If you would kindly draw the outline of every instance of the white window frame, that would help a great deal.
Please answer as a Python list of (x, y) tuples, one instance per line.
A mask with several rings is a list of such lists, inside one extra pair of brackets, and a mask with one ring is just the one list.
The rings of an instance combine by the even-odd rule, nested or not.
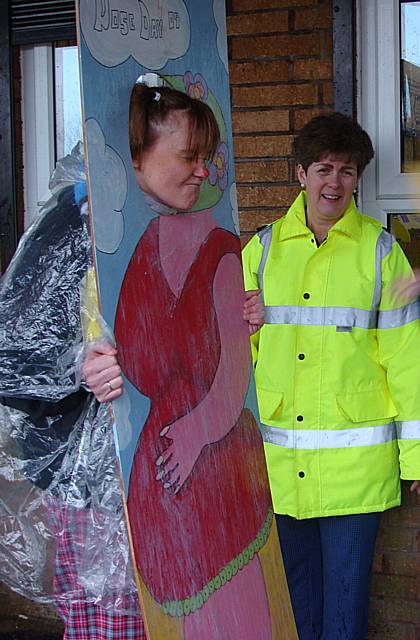
[(375, 150), (375, 158), (366, 169), (361, 182), (361, 207), (364, 212), (379, 219), (386, 226), (389, 213), (420, 213), (420, 173), (401, 173), (400, 61), (399, 24), (399, 0), (358, 0), (357, 11), (358, 55), (358, 76), (359, 80), (358, 103), (361, 124), (370, 134)]
[(50, 194), (48, 187), (51, 173), (55, 167), (54, 116), (54, 80), (52, 70), (53, 53), (52, 45), (33, 45), (21, 47), (22, 94), (23, 161), (24, 165), (24, 186), (25, 228), (38, 216), (40, 206), (49, 198)]

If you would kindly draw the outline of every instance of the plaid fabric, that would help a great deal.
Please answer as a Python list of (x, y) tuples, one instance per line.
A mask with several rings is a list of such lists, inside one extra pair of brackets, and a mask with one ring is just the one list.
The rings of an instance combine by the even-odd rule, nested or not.
[(122, 615), (112, 611), (107, 610), (98, 605), (86, 603), (82, 601), (71, 601), (64, 616), (65, 624), (65, 632), (62, 640), (136, 640), (147, 637), (144, 631), (142, 618), (138, 616)]
[(83, 550), (87, 542), (87, 532), (91, 518), (90, 509), (78, 509), (54, 502), (50, 506), (51, 524), (56, 536), (56, 561), (54, 581), (54, 591), (57, 608), (65, 623), (65, 631), (63, 640), (133, 640), (146, 639), (143, 623), (137, 599), (137, 594), (118, 594), (118, 605), (120, 609), (137, 612), (137, 615), (128, 615), (95, 603), (93, 597), (80, 584), (78, 578)]

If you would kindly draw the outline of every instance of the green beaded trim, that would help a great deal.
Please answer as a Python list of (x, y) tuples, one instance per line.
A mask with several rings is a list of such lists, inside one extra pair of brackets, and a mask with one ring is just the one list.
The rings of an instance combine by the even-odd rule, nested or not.
[(265, 521), (261, 529), (256, 537), (242, 552), (231, 561), (211, 580), (197, 593), (183, 600), (168, 601), (163, 604), (164, 613), (172, 617), (182, 617), (190, 614), (201, 608), (213, 593), (236, 575), (238, 571), (248, 564), (254, 556), (265, 544), (269, 536), (273, 518), (273, 511), (270, 507)]

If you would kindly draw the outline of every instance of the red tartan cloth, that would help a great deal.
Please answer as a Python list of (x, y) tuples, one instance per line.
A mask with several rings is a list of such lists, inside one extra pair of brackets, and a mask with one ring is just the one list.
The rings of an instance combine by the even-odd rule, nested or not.
[(82, 552), (87, 541), (87, 532), (90, 515), (89, 509), (78, 509), (52, 501), (49, 506), (52, 528), (56, 536), (56, 549), (54, 587), (54, 594), (57, 608), (65, 623), (65, 632), (62, 640), (133, 640), (146, 639), (146, 636), (136, 594), (117, 594), (121, 608), (133, 611), (137, 611), (137, 615), (126, 615), (95, 603), (93, 598), (79, 582), (78, 577)]

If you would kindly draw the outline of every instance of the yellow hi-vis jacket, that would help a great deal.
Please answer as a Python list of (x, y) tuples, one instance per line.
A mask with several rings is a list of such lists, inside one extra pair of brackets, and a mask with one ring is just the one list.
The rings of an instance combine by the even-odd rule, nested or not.
[(301, 518), (381, 511), (400, 504), (400, 479), (420, 479), (420, 328), (418, 299), (404, 306), (396, 301), (391, 284), (394, 279), (411, 274), (411, 268), (395, 239), (374, 220), (359, 213), (353, 200), (342, 218), (330, 229), (327, 238), (318, 248), (313, 233), (305, 224), (306, 195), (301, 193), (285, 216), (253, 237), (243, 251), (245, 285), (247, 290), (262, 288), (267, 322), (251, 339), (258, 400), (268, 469), (275, 512)]

